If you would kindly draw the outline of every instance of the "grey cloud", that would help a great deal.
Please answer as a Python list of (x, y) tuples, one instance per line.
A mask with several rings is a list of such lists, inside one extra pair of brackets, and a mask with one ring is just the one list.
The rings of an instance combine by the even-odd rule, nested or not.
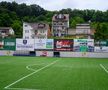
[(22, 3), (33, 4), (37, 4), (44, 8), (48, 10), (59, 10), (65, 8), (69, 8), (76, 9), (74, 8), (79, 9), (94, 9), (103, 10), (107, 10), (108, 8), (108, 0), (0, 0), (1, 1), (10, 1), (8, 2), (16, 1), (18, 3)]

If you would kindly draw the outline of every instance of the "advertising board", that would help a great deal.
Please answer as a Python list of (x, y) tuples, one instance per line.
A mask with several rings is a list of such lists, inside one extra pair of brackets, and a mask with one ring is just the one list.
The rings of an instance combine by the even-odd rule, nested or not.
[(35, 49), (53, 49), (53, 39), (35, 39)]
[(0, 42), (0, 50), (14, 50), (12, 51), (16, 50), (16, 39), (1, 39)]
[(34, 39), (16, 39), (16, 50), (21, 50), (34, 51)]
[(94, 40), (92, 39), (74, 39), (74, 51), (77, 52), (94, 52)]
[(73, 40), (69, 39), (55, 39), (54, 42), (54, 50), (57, 51), (73, 51)]

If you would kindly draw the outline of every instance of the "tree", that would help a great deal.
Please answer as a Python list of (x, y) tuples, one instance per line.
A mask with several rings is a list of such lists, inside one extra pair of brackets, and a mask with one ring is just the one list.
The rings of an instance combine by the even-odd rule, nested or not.
[(14, 30), (16, 37), (17, 38), (21, 38), (22, 36), (22, 30), (23, 32), (21, 22), (17, 20), (15, 20), (12, 25), (12, 27)]
[(95, 35), (95, 39), (98, 40), (104, 40), (108, 39), (108, 22), (107, 24), (105, 23), (98, 23), (96, 26), (95, 31), (96, 29)]
[(2, 13), (0, 16), (0, 22), (1, 20), (0, 24), (1, 22), (2, 26), (4, 26), (7, 27), (5, 26), (9, 27), (11, 25), (12, 21), (12, 20), (9, 15), (8, 13)]
[(76, 24), (84, 23), (85, 22), (83, 18), (79, 17), (73, 17), (75, 18), (71, 18), (70, 21), (70, 26), (74, 28), (76, 27)]

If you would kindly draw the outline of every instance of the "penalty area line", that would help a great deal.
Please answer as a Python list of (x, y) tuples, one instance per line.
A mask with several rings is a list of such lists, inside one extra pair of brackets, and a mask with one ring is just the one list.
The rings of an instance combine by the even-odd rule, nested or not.
[[(28, 77), (29, 77), (34, 74), (37, 73), (42, 70), (56, 63), (58, 60), (57, 60), (55, 61), (54, 61), (51, 63), (35, 71), (21, 78), (10, 84), (5, 87), (4, 88), (4, 89), (8, 89), (13, 85), (19, 82)], [(17, 87), (16, 89), (18, 89)], [(15, 89), (15, 88), (14, 87), (14, 89)], [(28, 88), (28, 90), (29, 90), (29, 89)], [(32, 90), (32, 89), (31, 88), (31, 90)]]

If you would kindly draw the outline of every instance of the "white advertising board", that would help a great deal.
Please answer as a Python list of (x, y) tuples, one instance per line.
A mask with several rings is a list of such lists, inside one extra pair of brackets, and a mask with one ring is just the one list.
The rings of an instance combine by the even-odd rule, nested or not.
[(99, 46), (95, 46), (95, 52), (108, 52), (108, 47), (104, 46), (100, 46), (99, 48)]
[(53, 49), (53, 39), (35, 39), (35, 49)]
[(21, 50), (34, 51), (34, 39), (16, 39), (16, 50)]
[(83, 52), (93, 52), (94, 50), (94, 39), (74, 39), (74, 51)]

